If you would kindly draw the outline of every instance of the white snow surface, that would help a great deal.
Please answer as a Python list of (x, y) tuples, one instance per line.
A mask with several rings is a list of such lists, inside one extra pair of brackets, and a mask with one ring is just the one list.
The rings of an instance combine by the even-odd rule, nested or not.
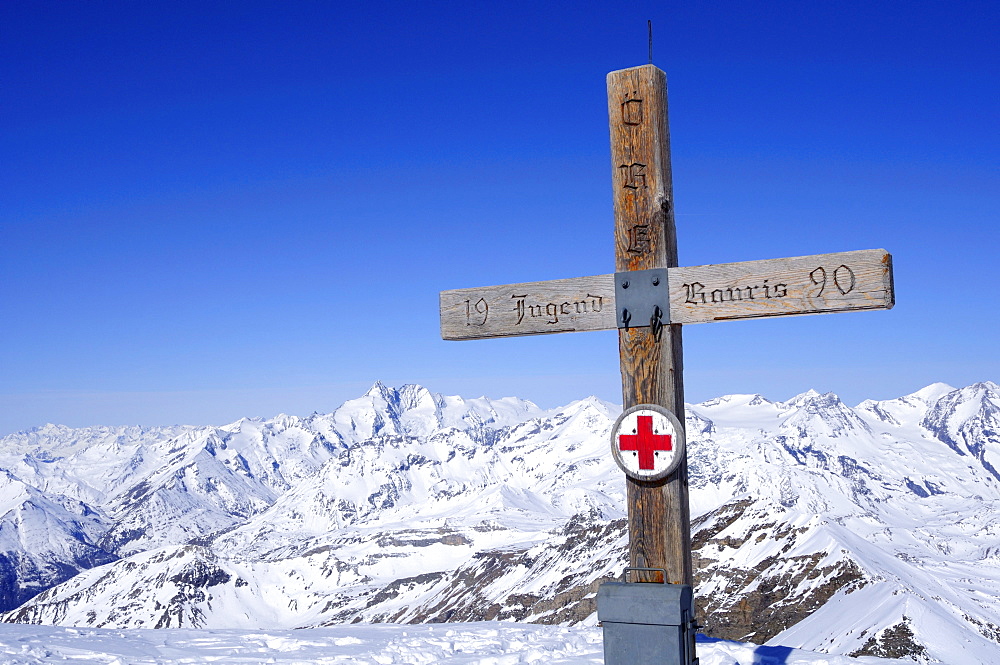
[[(7, 625), (0, 627), (0, 658), (5, 665), (37, 665), (66, 662), (76, 665), (157, 665), (178, 664), (255, 665), (267, 663), (298, 665), (604, 665), (600, 628), (548, 626), (505, 622), (480, 622), (439, 625), (354, 625), (302, 630), (126, 630)], [(721, 641), (704, 641), (696, 646), (701, 665), (888, 665), (907, 662), (869, 657), (853, 658), (815, 653), (782, 647), (760, 647), (750, 644)]]
[[(524, 400), (446, 397), (412, 385), (395, 388), (380, 384), (329, 414), (239, 421), (220, 427), (106, 427), (75, 429), (52, 425), (0, 438), (0, 595), (5, 621), (68, 627), (48, 628), (0, 624), (0, 635), (98, 635), (107, 640), (153, 626), (183, 631), (197, 651), (200, 639), (241, 642), (239, 635), (350, 635), (329, 624), (446, 621), (491, 618), (573, 624), (581, 630), (596, 623), (593, 613), (562, 613), (603, 578), (620, 574), (627, 558), (624, 478), (609, 455), (609, 430), (621, 408), (590, 397), (547, 412)], [(781, 403), (756, 395), (731, 395), (689, 406), (686, 414), (692, 515), (700, 541), (698, 594), (736, 617), (742, 600), (775, 594), (774, 603), (798, 603), (810, 611), (766, 635), (767, 644), (849, 655), (903, 625), (924, 650), (917, 663), (1000, 664), (1000, 386), (986, 381), (959, 389), (939, 383), (902, 398), (846, 406), (834, 395), (810, 391)], [(383, 653), (392, 627), (366, 634), (370, 653)], [(559, 635), (557, 628), (522, 626), (525, 635)], [(175, 639), (138, 631), (136, 645)], [(704, 649), (752, 649), (713, 641)]]

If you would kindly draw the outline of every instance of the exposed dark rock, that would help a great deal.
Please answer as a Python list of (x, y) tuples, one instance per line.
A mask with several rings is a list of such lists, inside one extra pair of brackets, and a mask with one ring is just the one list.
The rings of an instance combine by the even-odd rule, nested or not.
[(0, 553), (0, 612), (12, 610), (48, 589), (73, 577), (83, 570), (108, 563), (117, 559), (115, 555), (100, 548), (81, 542), (73, 560), (63, 561), (57, 560), (41, 563), (15, 552)]
[[(713, 637), (762, 643), (807, 617), (826, 603), (834, 594), (843, 589), (852, 591), (864, 585), (864, 577), (853, 561), (843, 560), (832, 566), (816, 567), (826, 555), (819, 553), (810, 556), (790, 557), (784, 560), (784, 571), (776, 575), (765, 574), (776, 561), (768, 559), (753, 569), (730, 569), (726, 594), (696, 597), (697, 613), (705, 634)], [(815, 586), (802, 584), (806, 580), (823, 579), (822, 583)], [(700, 570), (696, 572), (696, 582), (700, 581), (708, 571)], [(719, 574), (719, 570), (712, 570), (710, 574)], [(800, 588), (809, 590), (796, 592)]]
[(101, 548), (110, 552), (119, 552), (123, 546), (131, 542), (139, 539), (146, 535), (146, 529), (130, 529), (116, 526), (107, 532), (98, 543)]
[(744, 511), (751, 507), (754, 502), (750, 499), (743, 499), (738, 501), (728, 503), (716, 510), (706, 514), (692, 521), (691, 527), (692, 535), (692, 551), (699, 551), (708, 541), (733, 524), (742, 516)]
[(228, 582), (231, 578), (230, 574), (218, 566), (202, 560), (196, 560), (179, 572), (168, 578), (170, 582), (180, 585), (185, 585), (195, 589), (207, 588)]
[(905, 615), (902, 622), (883, 630), (870, 638), (863, 647), (849, 654), (853, 657), (862, 656), (873, 656), (883, 658), (908, 658), (926, 656), (926, 650), (924, 646), (916, 642), (914, 635), (909, 626), (909, 619)]
[(446, 574), (442, 572), (432, 572), (411, 577), (398, 579), (380, 590), (368, 601), (367, 607), (372, 607), (386, 601), (397, 597), (400, 593), (404, 593), (411, 590), (419, 585), (424, 585), (432, 583), (442, 578)]

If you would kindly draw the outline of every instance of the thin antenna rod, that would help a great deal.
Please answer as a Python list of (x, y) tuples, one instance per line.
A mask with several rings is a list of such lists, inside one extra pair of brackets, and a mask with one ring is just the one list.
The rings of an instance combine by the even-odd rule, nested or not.
[(648, 34), (648, 60), (649, 64), (653, 64), (653, 42), (651, 20), (647, 20)]

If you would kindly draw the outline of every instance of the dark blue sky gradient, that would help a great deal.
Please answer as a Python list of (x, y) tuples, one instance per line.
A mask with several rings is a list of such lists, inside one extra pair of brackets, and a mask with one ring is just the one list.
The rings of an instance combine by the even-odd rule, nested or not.
[(654, 62), (668, 72), (675, 193), (681, 263), (689, 265), (883, 247), (894, 254), (898, 304), (892, 311), (694, 326), (684, 330), (688, 401), (739, 391), (783, 399), (810, 388), (835, 391), (848, 401), (899, 396), (936, 380), (957, 384), (1000, 379), (996, 315), (998, 174), (998, 5), (994, 2), (383, 3), (7, 2), (0, 9), (0, 433), (42, 424), (221, 423), (245, 416), (328, 411), (377, 380), (472, 396), (518, 394), (549, 407), (591, 394), (620, 402), (614, 332), (449, 344), (438, 339), (437, 293), (440, 289), (598, 274), (614, 270), (605, 74), (646, 62), (646, 18), (654, 21)]

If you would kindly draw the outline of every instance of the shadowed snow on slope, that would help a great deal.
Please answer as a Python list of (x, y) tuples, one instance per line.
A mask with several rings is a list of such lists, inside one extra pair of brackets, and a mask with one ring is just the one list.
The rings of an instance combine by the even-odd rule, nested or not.
[[(330, 414), (241, 421), (224, 427), (148, 430), (145, 434), (80, 431), (81, 446), (65, 428), (16, 436), (0, 460), (15, 477), (42, 492), (53, 486), (64, 497), (88, 497), (96, 517), (90, 538), (124, 558), (80, 574), (5, 615), (8, 621), (108, 627), (195, 626), (209, 627), (307, 626), (358, 621), (429, 622), (494, 619), (593, 624), (593, 597), (601, 581), (620, 574), (627, 557), (623, 477), (609, 456), (608, 432), (620, 408), (590, 398), (547, 412), (521, 400), (447, 397), (411, 385), (396, 389), (380, 384)], [(783, 403), (756, 395), (733, 395), (690, 406), (687, 415), (694, 540), (701, 622), (716, 636), (848, 653), (946, 660), (960, 641), (964, 663), (989, 662), (1000, 638), (1000, 605), (990, 589), (1000, 588), (997, 385), (987, 383), (956, 390), (940, 383), (908, 396), (847, 407), (834, 394), (805, 393)], [(4, 544), (11, 553), (28, 546), (16, 539)], [(84, 470), (101, 459), (90, 478)]]
[(80, 571), (112, 561), (116, 557), (98, 546), (95, 541), (106, 526), (95, 512), (78, 500), (53, 493), (49, 496), (15, 478), (7, 472), (0, 471), (0, 609), (6, 610), (14, 608), (55, 584), (71, 578)]
[(978, 460), (987, 471), (1000, 481), (1000, 386), (992, 382), (983, 382), (947, 394), (935, 402), (920, 424), (961, 454), (968, 453)]

